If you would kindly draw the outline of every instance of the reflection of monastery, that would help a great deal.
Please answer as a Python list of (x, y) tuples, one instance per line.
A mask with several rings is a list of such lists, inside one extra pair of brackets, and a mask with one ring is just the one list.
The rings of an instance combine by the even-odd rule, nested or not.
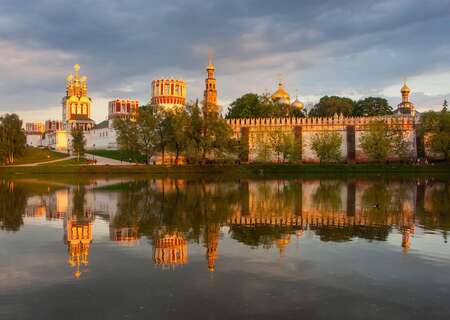
[[(431, 220), (423, 221), (423, 212), (436, 212), (433, 193), (444, 188), (440, 183), (427, 184), (422, 182), (390, 182), (386, 184), (369, 181), (322, 181), (318, 180), (264, 181), (242, 181), (238, 183), (230, 183), (226, 185), (227, 190), (235, 194), (232, 201), (226, 204), (230, 211), (221, 223), (205, 222), (200, 226), (205, 255), (205, 265), (212, 272), (216, 270), (216, 262), (220, 254), (220, 235), (222, 227), (229, 228), (231, 238), (251, 246), (275, 247), (282, 257), (295, 238), (300, 239), (306, 232), (318, 236), (321, 241), (348, 241), (354, 238), (385, 241), (395, 229), (402, 235), (397, 244), (406, 252), (410, 248), (417, 225), (436, 222), (439, 217), (429, 213), (425, 218)], [(102, 188), (117, 185), (117, 180), (99, 182), (82, 188), (70, 186), (58, 188), (55, 192), (28, 198), (25, 213), (28, 219), (34, 218), (61, 221), (64, 231), (64, 239), (68, 252), (68, 263), (77, 279), (88, 269), (90, 249), (94, 240), (93, 225), (96, 218), (109, 222), (109, 239), (119, 244), (138, 245), (140, 236), (139, 223), (127, 218), (126, 203), (121, 202), (127, 191), (120, 188)], [(189, 263), (189, 240), (186, 233), (178, 231), (171, 226), (162, 224), (155, 226), (155, 232), (150, 236), (153, 244), (151, 256), (156, 267), (170, 270)], [(147, 187), (160, 202), (175, 192), (190, 194), (192, 186), (204, 191), (202, 197), (207, 193), (219, 202), (225, 201), (217, 183), (198, 184), (179, 180), (152, 180)], [(250, 242), (242, 236), (242, 230), (245, 234), (262, 235), (266, 239), (261, 242)], [(161, 203), (156, 202), (151, 206), (160, 207)], [(141, 216), (147, 212), (138, 212)]]
[[(405, 83), (401, 90), (401, 102), (392, 116), (347, 118), (337, 114), (333, 117), (327, 118), (296, 117), (245, 119), (232, 119), (226, 120), (240, 143), (246, 146), (247, 153), (241, 155), (241, 162), (257, 160), (258, 147), (263, 141), (267, 141), (273, 132), (281, 132), (291, 135), (302, 150), (301, 154), (303, 162), (316, 162), (319, 160), (311, 148), (312, 137), (317, 133), (333, 131), (338, 133), (342, 137), (341, 158), (349, 162), (363, 162), (368, 160), (360, 145), (360, 138), (367, 129), (370, 122), (374, 120), (384, 120), (390, 127), (402, 130), (404, 140), (409, 143), (409, 158), (413, 161), (417, 156), (416, 126), (419, 118), (414, 105), (409, 98), (411, 90)], [(107, 119), (97, 124), (91, 119), (92, 113), (92, 100), (88, 94), (87, 77), (79, 75), (80, 65), (74, 65), (74, 74), (67, 76), (66, 93), (62, 100), (62, 118), (58, 120), (49, 120), (44, 123), (26, 123), (27, 143), (34, 146), (43, 146), (65, 152), (71, 150), (71, 138), (70, 131), (75, 128), (84, 130), (88, 149), (117, 149), (116, 133), (113, 127), (113, 120), (118, 118), (135, 120), (139, 104), (138, 100), (117, 98), (109, 102)], [(152, 81), (149, 102), (167, 111), (175, 112), (183, 108), (186, 103), (187, 86), (184, 80), (163, 78)], [(210, 61), (206, 68), (207, 75), (205, 82), (203, 109), (204, 114), (219, 112), (214, 64)], [(271, 95), (271, 100), (282, 107), (297, 112), (300, 116), (304, 111), (304, 104), (297, 98), (291, 104), (291, 97), (280, 80), (277, 90)], [(397, 155), (391, 155), (391, 160), (395, 160)], [(275, 161), (276, 157), (272, 153), (271, 158)], [(159, 157), (154, 157), (157, 162)]]

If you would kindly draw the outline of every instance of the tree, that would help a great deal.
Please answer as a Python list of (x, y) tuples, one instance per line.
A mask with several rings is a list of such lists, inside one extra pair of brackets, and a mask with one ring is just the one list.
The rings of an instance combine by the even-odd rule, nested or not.
[(443, 103), (443, 107), (442, 112), (447, 112), (448, 110), (448, 101), (445, 99)]
[(340, 134), (336, 132), (331, 132), (325, 131), (320, 133), (315, 134), (312, 138), (311, 144), (311, 148), (316, 154), (319, 158), (321, 163), (324, 162), (336, 162), (340, 161), (341, 157), (341, 152), (342, 138)]
[(140, 153), (141, 148), (139, 142), (139, 131), (137, 125), (137, 123), (131, 120), (127, 119), (122, 119), (118, 118), (114, 120), (113, 125), (116, 132), (117, 136), (116, 140), (120, 150), (124, 151), (132, 157), (136, 162), (136, 155)]
[(264, 135), (258, 135), (258, 137), (256, 143), (257, 160), (263, 162), (267, 162), (271, 160), (272, 150), (272, 146), (268, 138), (263, 134)]
[(260, 117), (262, 116), (261, 107), (261, 101), (260, 97), (256, 94), (252, 93), (247, 93), (231, 103), (226, 116), (228, 118), (243, 118)]
[(83, 156), (85, 152), (86, 141), (84, 136), (84, 132), (80, 129), (72, 129), (71, 133), (72, 137), (72, 150), (77, 156), (78, 161), (80, 160), (80, 156)]
[(389, 154), (396, 154), (400, 159), (404, 159), (409, 154), (410, 144), (405, 140), (403, 132), (400, 127), (395, 124), (391, 127), (382, 120), (377, 120), (369, 123), (368, 130), (360, 137), (360, 143), (363, 150), (371, 159), (380, 162), (386, 160)]
[(450, 160), (450, 112), (446, 111), (442, 112), (435, 112), (431, 111), (422, 114), (421, 118), (421, 122), (418, 130), (418, 134), (424, 139), (426, 145), (430, 150), (431, 152), (441, 154), (443, 155), (445, 160)]
[(305, 116), (303, 111), (292, 107), (288, 104), (277, 103), (272, 101), (270, 94), (266, 94), (260, 95), (252, 93), (247, 93), (231, 103), (227, 113), (226, 118), (259, 118), (280, 117), (284, 117), (288, 116), (293, 117), (303, 117)]
[[(158, 124), (160, 120), (153, 106), (149, 105), (139, 108), (135, 126), (131, 123), (130, 128), (132, 132), (128, 138), (137, 139), (134, 141), (129, 140), (129, 143), (133, 145), (137, 143), (135, 151), (139, 152), (145, 156), (145, 163), (148, 164), (150, 159), (153, 155), (157, 147), (158, 136), (156, 129)], [(136, 135), (138, 137), (133, 137)], [(134, 147), (131, 149), (135, 149)]]
[(274, 131), (270, 132), (269, 137), (269, 142), (272, 150), (276, 153), (277, 157), (277, 162), (280, 162), (280, 156), (283, 150), (283, 134), (281, 131), (277, 130), (278, 131)]
[(214, 156), (214, 159), (224, 159), (235, 155), (238, 150), (238, 143), (233, 137), (233, 132), (224, 119), (217, 115), (212, 115), (203, 117), (197, 103), (186, 107), (187, 112), (188, 122), (186, 127), (187, 149), (186, 154), (190, 162), (198, 162), (205, 164), (209, 156)]
[(178, 164), (180, 154), (186, 149), (187, 142), (186, 133), (185, 135), (186, 129), (187, 124), (188, 126), (188, 116), (185, 110), (174, 113), (167, 114), (168, 119), (167, 134), (169, 143), (169, 147), (175, 152), (175, 164)]
[(352, 116), (379, 116), (388, 115), (393, 113), (392, 107), (391, 107), (386, 99), (378, 97), (370, 97), (363, 99), (356, 102), (352, 111)]
[(0, 162), (3, 162), (7, 164), (13, 164), (16, 157), (22, 155), (25, 149), (26, 145), (26, 136), (24, 131), (22, 128), (22, 122), (16, 114), (7, 114), (3, 117), (0, 117)]
[(301, 161), (302, 153), (302, 148), (300, 144), (296, 141), (295, 136), (291, 133), (292, 134), (284, 133), (281, 148), (281, 152), (283, 156), (283, 161), (288, 161), (293, 163)]
[(341, 114), (341, 113), (345, 116), (351, 115), (353, 109), (354, 103), (352, 99), (344, 97), (332, 96), (325, 96), (320, 99), (320, 101), (310, 110), (309, 114), (310, 116), (319, 117), (330, 117), (336, 114)]

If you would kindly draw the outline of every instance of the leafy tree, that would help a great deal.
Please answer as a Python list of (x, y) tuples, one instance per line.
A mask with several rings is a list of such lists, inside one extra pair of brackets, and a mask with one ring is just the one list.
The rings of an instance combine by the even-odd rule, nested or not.
[(285, 134), (283, 137), (283, 142), (282, 149), (283, 159), (293, 163), (301, 161), (302, 155), (302, 147), (296, 140), (294, 135), (292, 134)]
[(292, 107), (288, 104), (282, 104), (273, 102), (269, 94), (260, 95), (252, 93), (247, 93), (230, 104), (226, 118), (258, 118), (281, 117), (304, 117), (304, 111)]
[(443, 105), (442, 113), (443, 112), (447, 112), (448, 110), (448, 102), (445, 98)]
[(363, 99), (356, 102), (352, 111), (352, 116), (379, 116), (388, 115), (393, 113), (392, 107), (391, 107), (386, 99), (378, 97), (370, 97)]
[(167, 134), (169, 143), (169, 147), (175, 152), (175, 164), (178, 164), (180, 154), (186, 149), (187, 144), (187, 140), (185, 132), (189, 121), (187, 113), (183, 110), (175, 113), (171, 113), (167, 115), (168, 119)]
[(84, 132), (80, 129), (74, 129), (71, 131), (72, 139), (72, 150), (77, 156), (78, 161), (80, 160), (80, 156), (83, 156), (85, 153), (86, 139), (85, 141)]
[(350, 116), (353, 110), (354, 102), (351, 98), (332, 96), (325, 96), (320, 99), (320, 101), (310, 110), (309, 114), (310, 116), (319, 117), (330, 117), (336, 114), (341, 114), (341, 113), (345, 116)]
[(252, 93), (247, 93), (230, 104), (226, 118), (241, 118), (262, 117), (261, 102), (260, 96), (256, 94)]
[(118, 118), (114, 120), (113, 125), (117, 135), (117, 143), (120, 149), (128, 154), (136, 161), (136, 156), (141, 152), (141, 146), (139, 142), (139, 130), (136, 122), (128, 119), (122, 119)]
[(128, 141), (132, 144), (136, 144), (136, 150), (132, 151), (137, 151), (144, 155), (146, 163), (148, 164), (150, 159), (156, 151), (158, 138), (156, 128), (160, 120), (158, 115), (157, 115), (153, 106), (149, 105), (139, 108), (138, 115), (136, 120), (136, 124), (130, 124), (129, 128), (133, 131), (129, 138), (134, 138), (134, 131), (138, 138), (134, 141)]
[(269, 141), (271, 148), (275, 153), (277, 156), (277, 162), (280, 162), (280, 156), (283, 151), (283, 142), (284, 135), (282, 131), (276, 130), (278, 131), (274, 131), (270, 132), (269, 137)]
[(420, 136), (425, 138), (424, 140), (427, 147), (434, 153), (439, 153), (443, 155), (446, 160), (450, 160), (450, 112), (447, 111), (437, 112), (430, 111), (422, 114), (421, 118), (421, 122), (419, 127), (418, 132)]
[(331, 132), (325, 131), (320, 133), (315, 134), (312, 138), (311, 144), (311, 148), (316, 154), (319, 158), (321, 163), (324, 162), (336, 162), (340, 161), (341, 157), (341, 152), (342, 138), (340, 134), (336, 132)]
[(263, 162), (267, 162), (271, 160), (272, 150), (272, 146), (268, 138), (264, 135), (260, 135), (257, 139), (256, 144), (257, 160)]
[(404, 138), (402, 130), (396, 126), (391, 127), (382, 120), (377, 120), (370, 123), (367, 131), (361, 136), (360, 141), (361, 146), (364, 152), (373, 160), (381, 162), (386, 160), (389, 154), (396, 154), (400, 159), (404, 159), (408, 154), (410, 145)]
[(0, 118), (0, 162), (3, 162), (7, 164), (13, 164), (16, 157), (22, 155), (25, 149), (26, 143), (26, 136), (24, 131), (22, 128), (22, 122), (16, 114), (7, 114)]
[(224, 119), (217, 115), (214, 115), (203, 117), (197, 102), (196, 104), (187, 106), (188, 124), (186, 127), (187, 147), (187, 157), (190, 162), (197, 162), (205, 164), (209, 156), (214, 156), (214, 159), (226, 158), (237, 153), (237, 141), (232, 137), (233, 132)]

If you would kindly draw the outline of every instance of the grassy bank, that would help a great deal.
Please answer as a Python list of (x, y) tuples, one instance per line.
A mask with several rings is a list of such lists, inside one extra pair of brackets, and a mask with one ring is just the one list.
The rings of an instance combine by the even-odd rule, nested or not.
[(120, 161), (131, 162), (145, 163), (145, 157), (140, 154), (132, 154), (134, 153), (118, 150), (91, 150), (93, 149), (86, 151), (90, 154), (92, 154), (98, 156), (112, 159)]
[(143, 165), (121, 166), (103, 166), (81, 165), (72, 160), (65, 163), (59, 163), (44, 165), (33, 167), (4, 167), (0, 168), (0, 176), (29, 175), (57, 175), (61, 174), (82, 175), (100, 175), (104, 176), (115, 175), (126, 175), (130, 174), (168, 176), (182, 176), (201, 175), (211, 177), (237, 178), (244, 177), (269, 177), (273, 176), (292, 177), (312, 175), (317, 176), (365, 176), (369, 175), (390, 177), (395, 175), (440, 176), (450, 177), (450, 164), (420, 165), (421, 166), (396, 164), (390, 165), (358, 164), (352, 165), (340, 164), (328, 165), (310, 164), (298, 165), (276, 164), (261, 164), (198, 166), (147, 166)]
[(60, 159), (67, 157), (67, 155), (62, 153), (57, 152), (46, 149), (37, 148), (33, 147), (27, 147), (24, 152), (23, 155), (15, 159), (15, 165), (28, 164), (42, 162), (55, 160)]

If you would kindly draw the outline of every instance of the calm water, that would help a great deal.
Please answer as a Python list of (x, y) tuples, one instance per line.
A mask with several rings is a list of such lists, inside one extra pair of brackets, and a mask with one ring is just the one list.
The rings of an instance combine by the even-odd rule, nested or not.
[(63, 179), (59, 182), (32, 180), (0, 181), (0, 319), (300, 319), (450, 319), (450, 250), (447, 239), (450, 228), (450, 181), (428, 180), (334, 180), (330, 179), (264, 180), (245, 180), (225, 182), (158, 179), (137, 180), (123, 178), (91, 180), (76, 184)]

